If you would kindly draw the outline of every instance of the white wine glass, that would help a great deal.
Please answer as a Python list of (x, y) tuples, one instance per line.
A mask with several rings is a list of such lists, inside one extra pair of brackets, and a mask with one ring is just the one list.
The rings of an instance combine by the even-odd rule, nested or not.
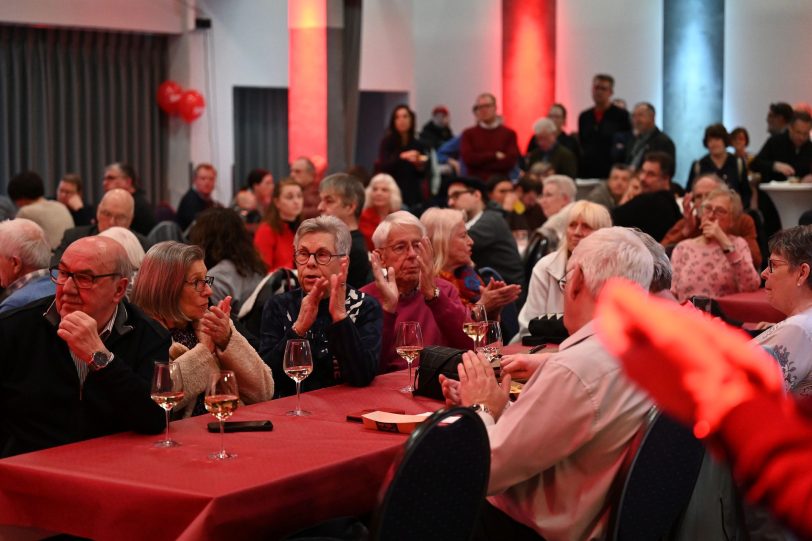
[(204, 402), (206, 410), (218, 419), (220, 425), (221, 443), (221, 451), (209, 455), (209, 459), (222, 460), (237, 458), (236, 454), (226, 452), (224, 445), (224, 423), (238, 407), (239, 395), (236, 377), (233, 371), (219, 371), (211, 374)]
[(180, 365), (174, 362), (155, 361), (151, 389), (151, 397), (165, 412), (166, 420), (165, 439), (154, 443), (158, 447), (170, 447), (179, 446), (180, 443), (171, 439), (169, 434), (170, 418), (170, 412), (176, 404), (180, 402), (184, 397), (183, 382)]
[(406, 360), (409, 371), (409, 376), (408, 385), (399, 390), (405, 393), (410, 393), (414, 391), (412, 376), (412, 364), (414, 360), (418, 358), (423, 348), (423, 341), (422, 334), (419, 322), (411, 321), (399, 322), (397, 333), (396, 344), (396, 353)]
[(296, 386), (297, 404), (295, 409), (287, 412), (287, 415), (294, 416), (307, 416), (312, 413), (301, 409), (300, 394), (301, 396), (301, 382), (309, 376), (313, 369), (313, 363), (309, 340), (303, 339), (292, 339), (287, 342), (284, 355), (283, 366), (284, 372), (295, 382)]
[(482, 331), (480, 336), (479, 345), (476, 351), (483, 353), (490, 363), (499, 358), (502, 346), (502, 338), (501, 327), (499, 321), (489, 321), (481, 325)]
[(479, 338), (482, 331), (482, 324), (487, 322), (487, 314), (484, 305), (480, 304), (469, 305), (468, 316), (463, 324), (463, 332), (473, 341), (475, 350), (478, 345)]

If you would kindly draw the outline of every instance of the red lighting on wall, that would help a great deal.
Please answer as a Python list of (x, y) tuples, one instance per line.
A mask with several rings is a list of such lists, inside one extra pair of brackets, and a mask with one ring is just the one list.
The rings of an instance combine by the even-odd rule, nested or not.
[(327, 156), (327, 40), (326, 36), (327, 0), (297, 0), (288, 3), (289, 53), (288, 113), (289, 117), (289, 157), (291, 162), (299, 156)]
[(503, 0), (502, 37), (503, 113), (506, 125), (517, 131), (520, 150), (524, 151), (527, 142), (531, 136), (533, 122), (546, 114), (555, 97), (555, 34), (556, 0)]

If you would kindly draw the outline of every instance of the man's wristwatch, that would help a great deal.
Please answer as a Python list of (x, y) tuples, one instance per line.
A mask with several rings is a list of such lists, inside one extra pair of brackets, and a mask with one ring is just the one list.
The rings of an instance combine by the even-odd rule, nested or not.
[(425, 298), (425, 302), (428, 303), (435, 301), (439, 298), (440, 294), (440, 288), (436, 286), (435, 285), (433, 296), (430, 298)]
[(95, 351), (91, 356), (89, 366), (92, 371), (97, 371), (102, 369), (109, 365), (112, 361), (115, 356), (111, 353), (108, 354), (102, 351)]

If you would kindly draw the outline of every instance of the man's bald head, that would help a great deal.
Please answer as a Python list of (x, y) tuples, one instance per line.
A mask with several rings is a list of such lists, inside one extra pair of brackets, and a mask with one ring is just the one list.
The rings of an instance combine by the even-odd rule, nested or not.
[(114, 226), (129, 228), (132, 222), (134, 214), (134, 200), (131, 194), (125, 190), (120, 188), (115, 188), (105, 193), (101, 201), (97, 210), (97, 223), (100, 232)]

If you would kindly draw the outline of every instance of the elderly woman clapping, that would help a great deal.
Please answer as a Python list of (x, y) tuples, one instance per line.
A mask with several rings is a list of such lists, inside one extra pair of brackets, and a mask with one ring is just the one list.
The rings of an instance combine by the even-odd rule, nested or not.
[(172, 241), (158, 243), (148, 251), (142, 263), (132, 294), (132, 303), (169, 330), (173, 340), (169, 356), (179, 363), (184, 381), (185, 399), (175, 408), (184, 416), (206, 413), (202, 406), (202, 396), (209, 382), (210, 375), (222, 369), (234, 371), (237, 377), (241, 400), (248, 404), (272, 399), (274, 389), (274, 381), (270, 370), (247, 341), (235, 328), (230, 318), (231, 298), (227, 297), (215, 306), (209, 306), (213, 278), (208, 277), (201, 248)]
[(517, 300), (521, 290), (520, 285), (508, 285), (501, 281), (492, 280), (486, 285), (474, 268), (471, 257), (473, 241), (466, 230), (463, 211), (452, 209), (429, 208), (419, 219), (425, 226), (434, 251), (434, 266), (436, 274), (441, 278), (454, 284), (458, 291), (462, 302), (466, 305), (479, 303), (485, 306), (488, 315), (495, 318), (504, 306)]

